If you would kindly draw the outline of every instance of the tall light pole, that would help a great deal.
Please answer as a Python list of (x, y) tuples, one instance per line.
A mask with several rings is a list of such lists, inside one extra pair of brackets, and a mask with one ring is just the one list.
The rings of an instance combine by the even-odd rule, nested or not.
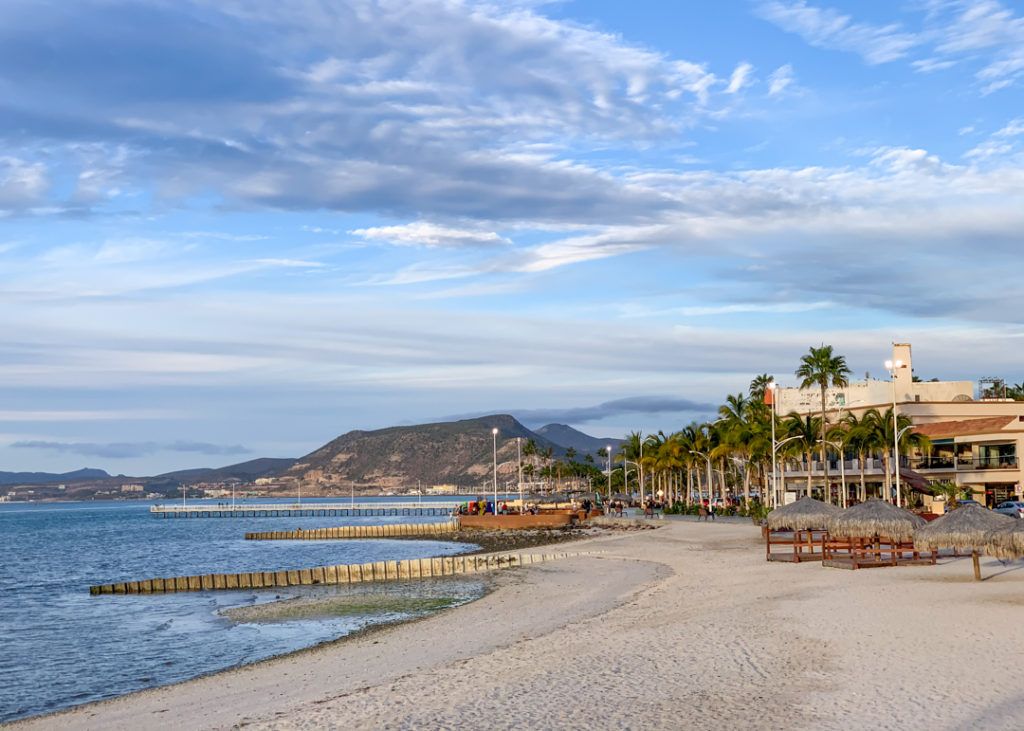
[[(789, 437), (778, 442), (773, 445), (773, 462), (776, 460), (776, 456), (778, 449), (788, 442), (803, 438), (799, 436), (792, 436), (794, 437)], [(783, 503), (784, 501), (785, 486), (783, 484)]]
[(713, 483), (712, 466), (710, 457), (702, 452), (690, 450), (691, 454), (699, 456), (705, 459), (707, 463), (708, 496), (709, 500), (708, 501), (709, 507), (712, 500), (712, 495)]
[(770, 394), (771, 404), (771, 428), (772, 450), (772, 488), (771, 507), (777, 507), (777, 487), (776, 438), (776, 409), (777, 393), (778, 385), (773, 379), (767, 384), (767, 388)]
[(520, 513), (524, 513), (523, 487), (522, 472), (523, 466), (521, 456), (521, 441), (522, 437), (517, 437), (518, 476), (519, 500)]
[(897, 405), (897, 398), (895, 380), (895, 375), (896, 369), (905, 367), (901, 360), (886, 360), (885, 366), (891, 376), (893, 404), (894, 453), (896, 498), (896, 507), (901, 507), (900, 485), (898, 436)]
[(606, 445), (606, 452), (608, 468), (608, 497), (611, 501), (611, 478), (612, 474), (611, 463), (611, 452), (612, 448), (611, 445)]
[(640, 504), (644, 506), (643, 493), (643, 432), (640, 432), (640, 462), (633, 463), (637, 466), (637, 477), (640, 483)]
[(498, 515), (497, 496), (497, 473), (496, 450), (496, 438), (499, 430), (496, 427), (492, 429), (493, 453), (493, 484), (494, 500), (493, 515)]

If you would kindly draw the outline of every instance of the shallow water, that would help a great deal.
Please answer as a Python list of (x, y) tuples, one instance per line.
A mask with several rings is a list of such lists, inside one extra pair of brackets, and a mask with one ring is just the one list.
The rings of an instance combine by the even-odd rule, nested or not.
[[(367, 601), (360, 611), (318, 611), (256, 621), (234, 621), (220, 612), (230, 607), (254, 605), (296, 594), (295, 588), (141, 595), (89, 596), (89, 585), (164, 576), (307, 568), (315, 566), (449, 555), (474, 549), (472, 545), (430, 541), (388, 540), (312, 541), (244, 541), (245, 531), (308, 529), (348, 524), (437, 522), (439, 517), (155, 519), (147, 512), (151, 503), (0, 504), (0, 629), (0, 722), (187, 679), (334, 639), (375, 622), (393, 620), (474, 598), (484, 591), (481, 582), (427, 582), (376, 592), (377, 596), (397, 592), (395, 601)], [(310, 587), (314, 596), (355, 596), (370, 589)]]

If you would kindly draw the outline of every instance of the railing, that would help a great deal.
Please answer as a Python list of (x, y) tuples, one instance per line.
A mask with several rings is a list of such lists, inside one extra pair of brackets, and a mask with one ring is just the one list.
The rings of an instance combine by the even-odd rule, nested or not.
[(988, 457), (958, 457), (958, 464), (960, 469), (971, 470), (998, 469), (1017, 469), (1018, 465), (1018, 461), (1016, 456), (1007, 456), (997, 455)]

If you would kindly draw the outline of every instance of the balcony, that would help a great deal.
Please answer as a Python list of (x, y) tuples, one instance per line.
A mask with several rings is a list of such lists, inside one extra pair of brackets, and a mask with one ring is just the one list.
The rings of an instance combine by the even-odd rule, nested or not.
[(1010, 469), (1014, 470), (1018, 469), (1018, 458), (1014, 455), (992, 455), (994, 456), (976, 457), (958, 457), (958, 470), (964, 470)]

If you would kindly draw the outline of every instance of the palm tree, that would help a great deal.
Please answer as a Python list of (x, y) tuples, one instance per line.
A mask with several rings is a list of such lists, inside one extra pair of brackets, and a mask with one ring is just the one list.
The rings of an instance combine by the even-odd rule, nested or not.
[[(910, 417), (901, 413), (897, 415), (895, 428), (901, 433), (898, 444), (894, 444), (893, 410), (891, 406), (883, 414), (876, 409), (870, 409), (862, 419), (870, 421), (874, 443), (881, 451), (884, 465), (885, 477), (885, 499), (890, 499), (892, 488), (892, 476), (898, 468), (899, 456), (908, 453), (911, 447), (915, 446), (921, 451), (927, 453), (931, 451), (931, 441), (925, 435), (917, 433), (911, 428), (912, 422)], [(894, 446), (898, 448), (898, 454), (893, 455), (889, 449)]]
[(774, 378), (770, 375), (766, 373), (755, 376), (751, 381), (749, 385), (748, 392), (751, 399), (757, 401), (764, 402), (765, 393), (769, 384), (773, 382)]
[(797, 437), (790, 443), (798, 446), (805, 460), (807, 473), (806, 497), (812, 497), (812, 475), (813, 455), (820, 431), (820, 419), (808, 415), (804, 416), (792, 411), (786, 418), (784, 424), (784, 429), (788, 437)]
[(824, 472), (825, 499), (828, 501), (830, 494), (828, 476), (828, 464), (826, 458), (826, 390), (829, 386), (844, 387), (848, 385), (847, 376), (852, 372), (846, 365), (845, 357), (834, 355), (832, 346), (823, 345), (818, 348), (811, 347), (808, 354), (802, 356), (800, 366), (794, 374), (801, 379), (800, 388), (809, 388), (815, 386), (820, 388), (821, 407), (820, 416), (820, 449)]
[[(628, 467), (627, 460), (641, 465), (643, 453), (643, 439), (642, 432), (637, 431), (628, 433), (625, 440), (620, 444), (621, 450), (622, 460), (624, 464), (624, 470)], [(642, 466), (638, 466), (640, 472), (638, 476), (641, 492), (641, 500), (644, 496), (643, 492), (644, 488), (643, 471)]]
[(879, 446), (877, 434), (872, 420), (867, 414), (859, 418), (854, 413), (848, 413), (844, 419), (846, 428), (846, 444), (857, 452), (859, 467), (859, 485), (857, 498), (860, 503), (867, 499), (865, 476), (866, 472), (865, 462), (868, 456)]

